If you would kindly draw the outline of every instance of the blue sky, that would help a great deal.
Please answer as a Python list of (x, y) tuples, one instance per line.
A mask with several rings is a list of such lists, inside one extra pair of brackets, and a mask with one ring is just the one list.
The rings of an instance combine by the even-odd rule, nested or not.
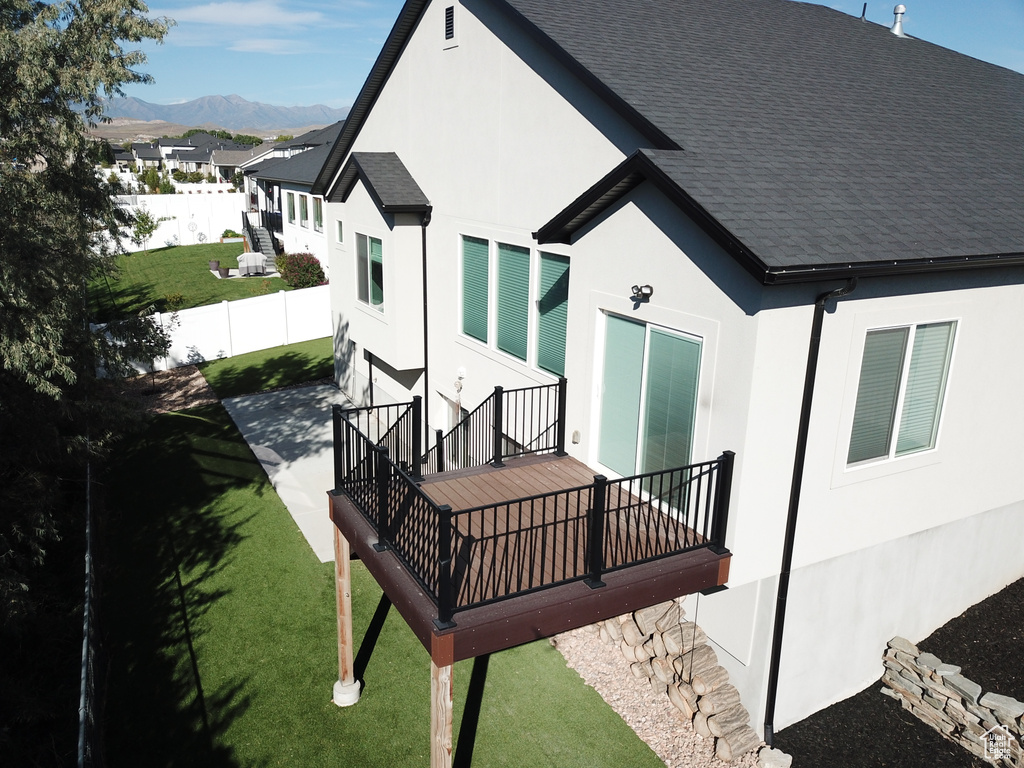
[[(284, 106), (323, 104), (336, 108), (351, 105), (403, 5), (402, 0), (297, 0), (150, 0), (150, 15), (167, 16), (177, 21), (162, 45), (144, 45), (149, 61), (142, 69), (156, 77), (153, 85), (127, 87), (126, 94), (154, 103), (169, 104), (215, 94), (237, 94), (249, 100)], [(908, 34), (1024, 73), (1024, 0), (987, 0), (983, 3), (960, 0), (909, 0), (903, 26)], [(869, 1), (867, 20), (891, 26), (894, 2)], [(821, 3), (859, 18), (862, 0)]]

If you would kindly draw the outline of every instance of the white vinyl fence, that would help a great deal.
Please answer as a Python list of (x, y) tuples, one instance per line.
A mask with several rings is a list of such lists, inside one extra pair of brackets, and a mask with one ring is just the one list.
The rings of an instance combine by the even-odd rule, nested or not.
[[(154, 319), (170, 331), (172, 345), (168, 356), (156, 362), (156, 370), (164, 370), (214, 359), (223, 358), (278, 346), (330, 336), (332, 332), (329, 285), (272, 294), (154, 315)], [(139, 366), (140, 371), (149, 371), (148, 365)]]

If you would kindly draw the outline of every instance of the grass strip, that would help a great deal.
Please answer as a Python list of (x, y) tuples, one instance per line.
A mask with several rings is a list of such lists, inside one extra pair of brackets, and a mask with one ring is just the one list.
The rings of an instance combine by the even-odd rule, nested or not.
[(198, 365), (204, 376), (219, 398), (232, 397), (259, 392), (278, 387), (300, 384), (333, 375), (333, 341), (330, 336), (319, 339), (266, 349), (223, 359), (207, 361)]
[[(426, 766), (429, 762), (429, 657), (395, 609), (391, 609), (367, 666), (362, 701), (342, 710), (329, 701), (337, 672), (332, 564), (319, 563), (220, 404), (154, 418), (144, 436), (121, 449), (109, 481), (105, 534), (104, 611), (111, 672), (106, 717), (108, 766), (123, 766)], [(544, 640), (494, 655), (489, 665), (474, 752), (474, 765), (542, 767), (661, 766), (656, 756)], [(378, 603), (380, 589), (358, 561), (352, 564), (355, 636), (362, 639)], [(456, 666), (456, 742), (472, 666), (466, 661)]]
[(280, 277), (264, 278), (257, 277), (220, 279), (209, 270), (209, 261), (216, 260), (231, 268), (237, 268), (237, 257), (244, 251), (241, 243), (212, 243), (199, 245), (158, 248), (121, 255), (116, 260), (117, 274), (113, 277), (101, 277), (91, 284), (92, 311), (97, 323), (129, 314), (136, 314), (152, 306), (158, 311), (164, 312), (212, 304), (225, 300), (235, 300), (290, 289)]

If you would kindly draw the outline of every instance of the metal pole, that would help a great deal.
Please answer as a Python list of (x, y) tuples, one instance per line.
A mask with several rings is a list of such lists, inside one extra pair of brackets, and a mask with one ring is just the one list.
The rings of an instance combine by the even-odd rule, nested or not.
[(556, 440), (556, 456), (566, 456), (565, 445), (566, 421), (566, 411), (567, 405), (566, 401), (567, 381), (566, 377), (560, 377), (558, 383), (558, 390)]
[(375, 476), (377, 496), (377, 521), (378, 543), (373, 545), (376, 551), (381, 552), (389, 548), (387, 539), (388, 535), (387, 509), (388, 505), (388, 493), (390, 482), (390, 463), (388, 459), (388, 450), (386, 446), (379, 446), (374, 449), (376, 453), (375, 460)]
[(505, 466), (502, 460), (502, 427), (504, 419), (504, 406), (503, 387), (497, 385), (494, 390), (493, 429), (493, 453), (492, 466), (497, 467), (501, 467)]
[(712, 528), (711, 549), (718, 554), (724, 554), (728, 552), (725, 543), (729, 511), (735, 452), (726, 450), (719, 458), (718, 475), (715, 491), (714, 516)]
[(438, 590), (437, 597), (438, 617), (434, 623), (440, 629), (445, 629), (454, 626), (452, 619), (453, 610), (452, 577), (451, 569), (452, 563), (452, 508), (448, 505), (440, 505), (438, 509)]

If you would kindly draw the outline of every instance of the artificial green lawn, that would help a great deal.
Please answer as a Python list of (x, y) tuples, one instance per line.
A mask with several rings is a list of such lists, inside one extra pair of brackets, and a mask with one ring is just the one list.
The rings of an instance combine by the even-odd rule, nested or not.
[(201, 363), (199, 367), (207, 381), (220, 399), (258, 392), (266, 389), (311, 381), (333, 375), (333, 341), (331, 336), (319, 339), (267, 349), (223, 359), (212, 360)]
[(226, 266), (237, 269), (237, 257), (244, 251), (241, 243), (213, 243), (199, 245), (157, 248), (119, 256), (117, 260), (117, 276), (97, 279), (91, 286), (94, 316), (97, 322), (104, 322), (121, 315), (140, 312), (153, 305), (158, 312), (207, 305), (221, 301), (248, 298), (259, 294), (291, 289), (279, 277), (265, 278), (257, 277), (220, 279), (209, 270), (208, 261), (217, 260)]
[[(337, 674), (333, 565), (319, 563), (220, 404), (154, 417), (143, 436), (126, 443), (111, 463), (103, 527), (104, 594), (101, 606), (108, 652), (107, 755), (109, 768), (145, 766), (374, 766), (422, 768), (429, 764), (429, 657), (395, 610), (391, 609), (366, 667), (364, 696), (356, 706), (340, 710), (329, 701)], [(491, 656), (473, 755), (475, 766), (542, 767), (661, 766), (657, 758), (545, 640)], [(361, 641), (377, 606), (381, 591), (359, 562), (353, 562), (354, 634)], [(456, 743), (472, 666), (466, 662), (456, 665)]]

